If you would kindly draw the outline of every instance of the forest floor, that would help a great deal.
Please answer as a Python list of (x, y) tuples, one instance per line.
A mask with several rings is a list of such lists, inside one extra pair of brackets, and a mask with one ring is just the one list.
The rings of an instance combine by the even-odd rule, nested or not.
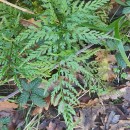
[[(74, 106), (76, 113), (76, 115), (72, 117), (74, 121), (79, 121), (81, 122), (77, 125), (76, 125), (74, 129), (77, 130), (130, 130), (130, 69), (129, 67), (123, 68), (118, 68), (117, 65), (116, 60), (114, 54), (106, 53), (108, 52), (104, 49), (103, 49), (99, 52), (98, 52), (95, 58), (96, 61), (103, 63), (103, 61), (107, 61), (107, 66), (109, 71), (105, 72), (103, 75), (104, 80), (106, 80), (109, 93), (100, 96), (96, 94), (95, 93), (90, 96), (89, 91), (86, 91), (86, 93), (82, 93), (82, 91), (78, 90), (81, 96), (79, 98), (80, 104), (76, 106)], [(11, 121), (9, 124), (7, 119), (7, 123), (1, 125), (5, 125), (8, 126), (8, 130), (12, 130), (19, 129), (23, 125), (25, 120), (26, 120), (26, 124), (28, 122), (27, 126), (30, 126), (32, 130), (33, 126), (35, 126), (34, 130), (66, 130), (66, 126), (64, 120), (62, 116), (58, 114), (57, 107), (51, 105), (50, 100), (50, 96), (45, 99), (47, 103), (46, 107), (40, 108), (42, 107), (36, 107), (34, 108), (28, 105), (24, 106), (24, 109), (17, 109), (18, 107), (17, 103), (12, 101), (15, 101), (16, 95), (19, 95), (19, 91), (16, 90), (16, 86), (13, 83), (7, 84), (1, 86), (0, 93), (1, 97), (0, 104), (0, 118), (6, 117), (10, 117)], [(121, 11), (122, 11), (122, 7), (119, 8), (120, 5), (114, 3), (113, 8), (110, 13), (110, 18), (114, 17), (115, 19), (119, 17), (120, 17)], [(126, 52), (129, 54), (130, 50)], [(110, 89), (109, 86), (113, 86)], [(2, 101), (2, 100), (4, 96), (4, 101)], [(26, 128), (23, 129), (26, 130)], [(102, 70), (103, 72), (103, 67)], [(13, 92), (15, 91), (16, 93)], [(3, 130), (5, 129), (0, 129)], [(13, 96), (13, 100), (12, 99)]]

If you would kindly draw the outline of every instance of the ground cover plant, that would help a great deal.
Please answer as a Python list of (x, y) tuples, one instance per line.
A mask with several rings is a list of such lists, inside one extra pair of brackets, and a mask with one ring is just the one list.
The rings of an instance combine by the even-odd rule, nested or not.
[[(130, 67), (129, 56), (129, 12), (125, 10), (130, 7), (125, 7), (123, 11), (125, 15), (123, 15), (116, 19), (112, 19), (109, 21), (107, 16), (110, 9), (109, 0), (96, 0), (92, 1), (70, 0), (59, 0), (19, 1), (14, 1), (12, 3), (2, 0), (0, 0), (0, 54), (0, 82), (1, 86), (7, 84), (13, 83), (14, 87), (13, 89), (17, 89), (13, 94), (1, 99), (1, 102), (7, 100), (16, 102), (19, 106), (18, 110), (25, 109), (25, 121), (22, 126), (16, 129), (40, 129), (39, 124), (44, 117), (41, 115), (37, 115), (32, 118), (30, 114), (33, 109), (38, 106), (40, 110), (47, 107), (48, 102), (57, 108), (58, 116), (63, 116), (66, 125), (64, 129), (73, 130), (80, 121), (78, 120), (74, 120), (74, 115), (76, 115), (75, 107), (80, 103), (80, 98), (89, 92), (89, 96), (96, 95), (99, 97), (105, 94), (109, 93), (108, 87), (110, 82), (111, 77), (119, 84), (121, 80), (126, 79), (127, 75), (123, 77), (119, 77), (125, 72), (125, 68)], [(117, 65), (114, 72), (110, 66)], [(114, 60), (108, 58), (108, 56), (114, 56)], [(112, 73), (114, 76), (108, 77), (108, 73)], [(53, 124), (52, 124), (46, 129), (51, 129)], [(5, 124), (2, 124), (2, 128), (8, 123), (6, 121)], [(129, 5), (128, 0), (125, 5)], [(2, 117), (2, 123), (5, 118)], [(98, 55), (100, 51), (101, 56)], [(114, 55), (110, 54), (114, 53)], [(11, 97), (15, 96), (15, 98)]]

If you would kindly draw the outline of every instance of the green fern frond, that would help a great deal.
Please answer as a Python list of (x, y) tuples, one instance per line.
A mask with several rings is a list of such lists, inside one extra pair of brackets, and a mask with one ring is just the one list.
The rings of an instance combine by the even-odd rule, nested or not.
[(18, 16), (19, 12), (19, 11), (13, 8), (2, 3), (0, 3), (0, 18), (4, 17), (9, 18), (11, 17), (16, 18)]
[(30, 96), (29, 92), (25, 91), (19, 96), (18, 101), (19, 102), (21, 106), (25, 105), (29, 99), (29, 95)]
[(10, 122), (10, 118), (8, 117), (2, 117), (4, 118), (0, 118), (0, 124), (6, 125), (7, 124)]
[(45, 102), (43, 98), (47, 97), (48, 95), (48, 93), (45, 94), (44, 90), (42, 88), (38, 88), (41, 83), (42, 80), (40, 78), (36, 78), (33, 80), (29, 83), (28, 84), (26, 80), (22, 80), (21, 83), (22, 88), (23, 90), (21, 94), (18, 99), (18, 100), (22, 107), (24, 105), (30, 100), (32, 101), (32, 103), (38, 106), (43, 107), (45, 104)]
[(44, 90), (41, 88), (35, 88), (32, 90), (32, 94), (33, 93), (43, 98), (47, 97), (48, 95), (48, 93), (45, 94)]
[(43, 98), (35, 94), (32, 94), (31, 97), (30, 97), (32, 102), (36, 105), (40, 107), (42, 107), (46, 105), (45, 100), (44, 102)]
[[(99, 28), (104, 28), (108, 26), (103, 22), (97, 14), (96, 11), (101, 7), (109, 1), (107, 0), (96, 0), (87, 2), (78, 0), (40, 0), (41, 3), (40, 8), (41, 6), (45, 9), (38, 14), (34, 16), (35, 20), (39, 20), (39, 26), (37, 27), (30, 26), (27, 28), (23, 28), (19, 23), (19, 19), (24, 18), (22, 13), (16, 12), (18, 13), (13, 12), (12, 8), (6, 6), (0, 3), (0, 17), (3, 19), (0, 23), (0, 32), (3, 36), (0, 36), (0, 49), (3, 51), (0, 51), (0, 79), (4, 78), (6, 80), (13, 77), (17, 80), (19, 78), (24, 78), (32, 81), (28, 84), (24, 79), (20, 84), (23, 91), (18, 99), (21, 104), (24, 105), (30, 101), (34, 104), (43, 107), (45, 104), (44, 98), (48, 95), (45, 95), (50, 87), (52, 87), (51, 98), (51, 103), (54, 105), (58, 105), (58, 112), (62, 113), (68, 128), (68, 130), (72, 130), (74, 126), (73, 119), (73, 115), (75, 115), (75, 111), (73, 107), (79, 103), (77, 96), (78, 92), (76, 87), (80, 87), (84, 92), (86, 88), (93, 89), (95, 86), (101, 90), (102, 86), (100, 77), (98, 77), (97, 66), (93, 63), (88, 60), (100, 49), (88, 49), (81, 51), (81, 49), (86, 47), (86, 45), (97, 44), (102, 45), (106, 45), (106, 40), (113, 39), (106, 34)], [(47, 84), (45, 84), (46, 90), (39, 88), (41, 81), (42, 80), (36, 77), (40, 77), (45, 80), (46, 80)], [(83, 76), (83, 85), (78, 81), (76, 76), (78, 72), (80, 74)], [(12, 24), (17, 17), (17, 24)], [(5, 18), (3, 17), (5, 12)], [(10, 18), (9, 21), (6, 19)]]
[(29, 83), (29, 87), (33, 88), (31, 89), (37, 88), (39, 88), (37, 87), (41, 84), (42, 80), (41, 78), (35, 78), (34, 80)]

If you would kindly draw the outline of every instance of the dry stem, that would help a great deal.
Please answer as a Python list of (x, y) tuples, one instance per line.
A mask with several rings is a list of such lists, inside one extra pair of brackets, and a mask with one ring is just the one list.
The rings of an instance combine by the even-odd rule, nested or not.
[(15, 8), (22, 11), (30, 14), (35, 14), (33, 12), (23, 8), (13, 4), (5, 0), (0, 0), (0, 2), (1, 2), (5, 4)]

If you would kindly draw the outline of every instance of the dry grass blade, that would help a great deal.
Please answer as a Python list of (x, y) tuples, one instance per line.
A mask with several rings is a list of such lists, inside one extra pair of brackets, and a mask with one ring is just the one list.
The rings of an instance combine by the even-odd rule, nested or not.
[(3, 98), (0, 99), (0, 102), (6, 101), (10, 98), (14, 96), (20, 92), (20, 90), (17, 90), (7, 96)]
[(0, 0), (0, 2), (1, 2), (5, 4), (15, 8), (22, 11), (30, 14), (35, 14), (33, 12), (23, 8), (13, 4), (5, 0)]

